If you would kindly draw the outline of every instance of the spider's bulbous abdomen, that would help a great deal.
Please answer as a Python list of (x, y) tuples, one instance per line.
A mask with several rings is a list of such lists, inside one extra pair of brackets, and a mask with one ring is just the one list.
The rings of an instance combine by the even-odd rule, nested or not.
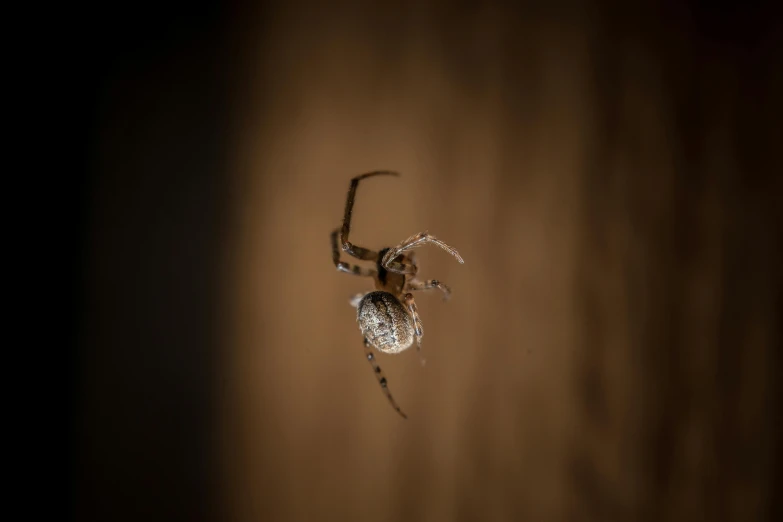
[(370, 344), (381, 352), (395, 354), (403, 351), (412, 345), (414, 338), (414, 328), (412, 319), (398, 299), (392, 294), (382, 291), (376, 291), (368, 294), (362, 299), (357, 308), (357, 322), (363, 334), (368, 340)]

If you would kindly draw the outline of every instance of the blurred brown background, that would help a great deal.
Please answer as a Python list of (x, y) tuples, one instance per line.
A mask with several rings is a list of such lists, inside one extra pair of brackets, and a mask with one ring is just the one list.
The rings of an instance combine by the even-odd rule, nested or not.
[[(585, 6), (559, 10), (509, 7), (501, 3), (292, 4), (132, 11), (120, 26), (106, 25), (91, 74), (96, 98), (88, 135), (82, 315), (75, 369), (73, 512), (78, 520), (618, 520), (771, 520), (782, 515), (772, 492), (780, 487), (780, 450), (781, 162), (779, 37), (771, 11), (761, 4), (733, 10), (688, 5)], [(340, 224), (350, 177), (374, 169), (398, 169), (402, 178), (371, 178), (359, 186), (351, 241), (377, 250), (425, 229), (460, 249), (464, 266), (433, 246), (417, 250), (422, 277), (441, 279), (455, 289), (449, 303), (427, 292), (416, 298), (425, 327), (425, 369), (414, 352), (378, 357), (407, 421), (390, 409), (365, 359), (349, 296), (371, 288), (371, 282), (334, 271), (327, 235)]]

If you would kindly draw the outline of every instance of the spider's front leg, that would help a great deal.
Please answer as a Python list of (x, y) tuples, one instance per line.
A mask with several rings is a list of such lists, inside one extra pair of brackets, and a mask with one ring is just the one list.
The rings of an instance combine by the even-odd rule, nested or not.
[(414, 331), (417, 344), (417, 348), (422, 366), (426, 365), (426, 360), (421, 353), (421, 348), (423, 333), (423, 327), (412, 293), (406, 293), (403, 298), (403, 303), (408, 310), (414, 323)]
[(398, 245), (388, 250), (383, 257), (381, 262), (383, 266), (392, 272), (408, 274), (416, 274), (416, 266), (406, 265), (396, 261), (397, 257), (407, 251), (424, 245), (430, 243), (434, 244), (445, 250), (457, 259), (462, 265), (464, 261), (456, 249), (442, 241), (429, 234), (425, 231), (414, 235), (410, 237)]
[(385, 253), (381, 259), (381, 263), (388, 271), (407, 275), (414, 279), (418, 271), (418, 265), (413, 251), (407, 254), (401, 254), (394, 258), (390, 258), (385, 264), (382, 260), (387, 258)]
[(338, 271), (360, 276), (373, 277), (378, 273), (374, 270), (340, 261), (340, 250), (338, 244), (338, 235), (341, 229), (337, 229), (332, 232), (331, 237), (332, 254), (333, 262)]
[(373, 171), (354, 177), (351, 181), (345, 207), (343, 224), (340, 230), (340, 239), (342, 250), (353, 257), (363, 260), (373, 260), (377, 259), (378, 253), (372, 250), (350, 243), (349, 238), (353, 208), (357, 189), (360, 181), (367, 178), (380, 175), (400, 176), (396, 171)]

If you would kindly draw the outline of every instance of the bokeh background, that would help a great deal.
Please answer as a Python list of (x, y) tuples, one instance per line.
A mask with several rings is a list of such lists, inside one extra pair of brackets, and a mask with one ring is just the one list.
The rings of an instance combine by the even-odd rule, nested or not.
[[(87, 103), (78, 335), (74, 361), (72, 513), (77, 520), (430, 520), (738, 520), (774, 520), (783, 515), (773, 492), (780, 491), (781, 192), (781, 101), (780, 34), (770, 7), (760, 3), (731, 9), (690, 3), (511, 8), (503, 2), (284, 3), (135, 5), (109, 12), (85, 36), (83, 73)], [(340, 225), (350, 177), (374, 169), (399, 170), (401, 178), (372, 178), (359, 186), (351, 241), (378, 250), (425, 229), (460, 249), (464, 266), (433, 246), (417, 250), (422, 277), (440, 279), (455, 289), (449, 303), (424, 292), (417, 299), (425, 330), (426, 368), (413, 352), (379, 357), (395, 397), (409, 416), (405, 422), (389, 407), (365, 359), (349, 296), (371, 288), (371, 281), (336, 272), (330, 258), (329, 231)]]

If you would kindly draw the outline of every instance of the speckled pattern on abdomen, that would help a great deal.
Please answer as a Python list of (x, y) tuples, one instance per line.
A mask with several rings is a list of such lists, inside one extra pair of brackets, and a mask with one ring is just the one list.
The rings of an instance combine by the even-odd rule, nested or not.
[(362, 332), (372, 346), (384, 353), (395, 354), (402, 352), (413, 344), (414, 336), (413, 321), (398, 299), (388, 292), (376, 291), (365, 295), (357, 308), (357, 321)]

